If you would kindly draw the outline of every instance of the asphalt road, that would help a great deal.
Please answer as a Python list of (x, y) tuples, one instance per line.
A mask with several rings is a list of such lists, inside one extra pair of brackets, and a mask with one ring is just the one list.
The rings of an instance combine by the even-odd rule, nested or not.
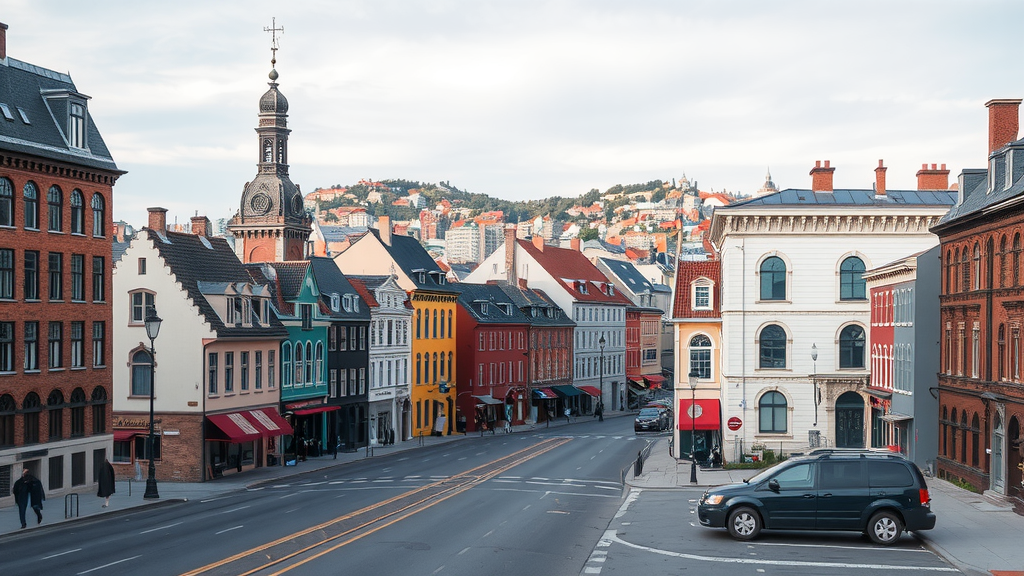
[(529, 434), (498, 435), (430, 447), (352, 463), (208, 500), (150, 507), (73, 523), (6, 542), (3, 575), (56, 574), (95, 575), (264, 574), (333, 574), (345, 572), (395, 575), (456, 574), (498, 574), (505, 576), (548, 574), (580, 574), (623, 501), (620, 474), (646, 442), (632, 433), (632, 419), (620, 418)]

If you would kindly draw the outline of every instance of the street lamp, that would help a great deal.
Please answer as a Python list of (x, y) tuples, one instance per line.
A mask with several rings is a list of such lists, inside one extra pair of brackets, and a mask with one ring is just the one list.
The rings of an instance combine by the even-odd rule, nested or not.
[(604, 335), (602, 334), (599, 339), (598, 343), (600, 348), (600, 358), (599, 381), (599, 388), (600, 392), (599, 405), (601, 409), (600, 421), (603, 421), (603, 377), (604, 365), (603, 358), (606, 341)]
[(690, 483), (697, 484), (697, 473), (695, 451), (695, 420), (698, 414), (695, 402), (695, 392), (699, 375), (698, 371), (691, 371), (688, 376), (689, 385), (691, 389), (691, 406), (690, 410), (691, 426), (691, 466)]
[(816, 362), (818, 355), (816, 344), (812, 343), (811, 353), (812, 363), (812, 401), (814, 405), (814, 409), (815, 413), (813, 426), (817, 427), (818, 413), (818, 395), (816, 381)]
[(150, 358), (150, 420), (147, 455), (149, 460), (148, 469), (148, 476), (144, 495), (144, 499), (159, 499), (157, 486), (154, 456), (154, 395), (155, 373), (155, 353), (154, 342), (158, 335), (162, 321), (151, 308), (145, 319), (145, 329), (151, 345), (149, 350)]

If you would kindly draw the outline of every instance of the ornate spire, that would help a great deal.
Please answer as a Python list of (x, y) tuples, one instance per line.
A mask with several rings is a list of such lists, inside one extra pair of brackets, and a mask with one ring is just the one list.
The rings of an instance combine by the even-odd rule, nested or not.
[(275, 82), (279, 76), (276, 70), (276, 52), (279, 48), (277, 36), (277, 32), (283, 33), (284, 29), (282, 25), (280, 28), (276, 26), (276, 17), (272, 17), (272, 26), (268, 28), (264, 26), (264, 31), (272, 33), (272, 40), (271, 45), (272, 57), (271, 61), (272, 69), (269, 74), (269, 77), (272, 82)]

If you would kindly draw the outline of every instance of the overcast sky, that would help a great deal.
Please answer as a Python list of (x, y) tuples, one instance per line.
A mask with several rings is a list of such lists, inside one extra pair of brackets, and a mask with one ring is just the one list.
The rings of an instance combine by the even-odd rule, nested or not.
[(984, 103), (993, 98), (1024, 98), (1024, 76), (1016, 54), (1024, 1), (656, 1), (407, 0), (179, 1), (174, 2), (5, 0), (0, 20), (7, 24), (7, 55), (71, 75), (80, 91), (92, 97), (88, 107), (119, 167), (128, 172), (115, 186), (114, 217), (143, 226), (146, 206), (163, 205), (181, 222), (198, 211), (214, 219), (235, 213), (244, 184), (256, 175), (257, 100), (267, 88), (271, 17), (283, 28), (277, 62), (280, 89), (289, 101), (291, 177), (304, 191), (366, 179), (403, 178), (428, 182), (449, 181), (460, 188), (512, 200), (577, 195), (593, 188), (686, 176), (707, 190), (751, 193), (761, 186), (768, 167), (778, 187), (808, 188), (814, 160), (832, 160), (837, 188), (871, 188), (878, 159), (885, 159), (889, 188), (914, 188), (921, 163), (947, 163), (952, 179), (965, 167), (985, 167), (987, 114)]

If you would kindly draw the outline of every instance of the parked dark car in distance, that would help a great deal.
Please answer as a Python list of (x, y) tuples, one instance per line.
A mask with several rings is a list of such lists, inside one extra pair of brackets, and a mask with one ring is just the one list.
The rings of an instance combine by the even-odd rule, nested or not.
[(840, 530), (864, 532), (876, 543), (886, 545), (894, 544), (904, 531), (930, 530), (935, 526), (936, 517), (930, 508), (930, 498), (924, 476), (916, 466), (901, 455), (885, 452), (857, 451), (826, 449), (795, 457), (763, 471), (742, 483), (709, 488), (700, 499), (697, 508), (698, 519), (703, 526), (717, 528), (725, 527), (734, 538), (745, 541), (755, 538), (762, 529), (803, 530)]
[(635, 419), (634, 427), (635, 432), (646, 431), (663, 431), (671, 428), (671, 417), (668, 409), (656, 407), (646, 407), (641, 409)]

